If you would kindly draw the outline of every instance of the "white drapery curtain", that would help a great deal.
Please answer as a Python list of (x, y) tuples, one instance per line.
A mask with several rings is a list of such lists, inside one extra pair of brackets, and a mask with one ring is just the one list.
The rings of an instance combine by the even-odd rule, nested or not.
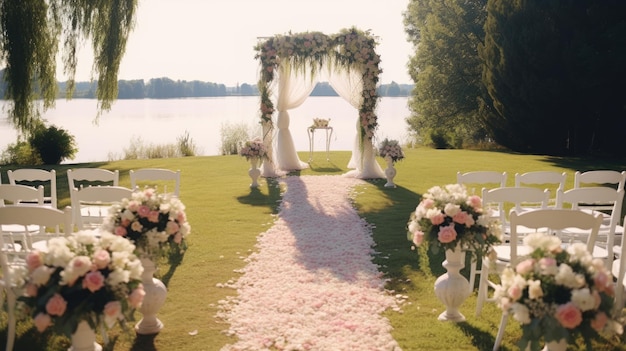
[(299, 170), (308, 168), (308, 164), (300, 160), (296, 152), (292, 136), (289, 129), (290, 119), (288, 110), (293, 109), (301, 105), (308, 97), (314, 88), (317, 81), (316, 77), (304, 73), (311, 71), (309, 65), (305, 65), (304, 69), (295, 70), (288, 64), (281, 64), (279, 67), (278, 78), (278, 90), (277, 105), (278, 115), (276, 124), (278, 129), (276, 139), (276, 145), (274, 159), (277, 168), (284, 171)]
[[(336, 66), (329, 78), (329, 83), (333, 88), (343, 99), (347, 101), (357, 110), (356, 133), (351, 158), (348, 164), (348, 168), (355, 169), (345, 174), (346, 176), (365, 179), (372, 178), (385, 178), (384, 172), (380, 166), (376, 161), (374, 152), (372, 142), (365, 138), (361, 140), (360, 129), (360, 119), (358, 115), (358, 111), (363, 102), (362, 91), (363, 87), (362, 74), (360, 70), (353, 68), (348, 70)], [(361, 141), (364, 145), (361, 150)]]

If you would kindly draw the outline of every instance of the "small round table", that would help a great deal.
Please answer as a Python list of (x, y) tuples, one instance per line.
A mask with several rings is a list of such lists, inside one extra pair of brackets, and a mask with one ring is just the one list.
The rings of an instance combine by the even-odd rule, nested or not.
[(320, 129), (325, 130), (326, 136), (326, 145), (327, 161), (330, 161), (329, 154), (329, 150), (330, 142), (333, 132), (333, 128), (329, 126), (324, 127), (310, 126), (307, 130), (309, 141), (310, 152), (309, 163), (313, 160), (314, 140), (314, 135), (316, 130)]

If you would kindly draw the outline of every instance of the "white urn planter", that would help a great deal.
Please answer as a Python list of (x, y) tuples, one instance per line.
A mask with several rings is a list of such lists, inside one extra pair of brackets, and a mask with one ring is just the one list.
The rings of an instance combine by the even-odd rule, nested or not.
[(443, 321), (461, 322), (465, 320), (465, 316), (459, 312), (460, 305), (466, 300), (470, 293), (468, 280), (460, 274), (460, 270), (464, 267), (465, 261), (465, 253), (458, 244), (454, 250), (446, 250), (445, 253), (446, 260), (441, 265), (448, 271), (437, 279), (434, 286), (435, 293), (439, 300), (446, 306), (446, 310), (438, 316), (438, 320)]
[(387, 168), (385, 170), (385, 174), (387, 179), (387, 183), (383, 186), (388, 187), (396, 187), (396, 186), (393, 181), (397, 173), (396, 169), (395, 169), (393, 160), (390, 156), (386, 156), (384, 159), (387, 164)]
[(167, 292), (165, 285), (158, 279), (153, 277), (154, 273), (156, 270), (156, 265), (151, 259), (142, 258), (141, 260), (144, 270), (142, 274), (142, 283), (144, 288), (145, 294), (142, 304), (139, 310), (143, 316), (141, 320), (136, 324), (135, 329), (137, 334), (150, 335), (159, 333), (163, 327), (163, 323), (156, 317), (159, 310), (165, 303)]
[(96, 338), (95, 331), (92, 329), (87, 321), (80, 321), (75, 332), (71, 336), (71, 347), (67, 350), (72, 351), (102, 351), (102, 346), (96, 343)]
[(250, 160), (251, 167), (248, 171), (248, 173), (252, 180), (252, 182), (250, 185), (251, 188), (255, 188), (259, 186), (258, 181), (258, 179), (261, 173), (260, 169), (258, 167), (259, 163), (259, 159), (256, 157), (251, 157)]

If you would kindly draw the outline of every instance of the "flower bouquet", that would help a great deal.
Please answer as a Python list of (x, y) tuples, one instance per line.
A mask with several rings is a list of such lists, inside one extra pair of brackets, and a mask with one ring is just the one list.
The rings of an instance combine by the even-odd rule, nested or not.
[(493, 245), (501, 242), (501, 232), (497, 221), (493, 220), (489, 214), (483, 214), (482, 201), (479, 196), (468, 196), (466, 189), (463, 185), (455, 184), (448, 184), (443, 187), (437, 186), (430, 188), (423, 196), (421, 201), (414, 212), (412, 212), (408, 224), (408, 237), (417, 247), (426, 242), (430, 243), (430, 249), (437, 254), (440, 248), (454, 250), (459, 244), (463, 249), (471, 251), (475, 258), (482, 257), (489, 253)]
[(313, 125), (310, 127), (317, 128), (324, 128), (329, 126), (330, 119), (314, 118), (313, 121)]
[(385, 138), (379, 146), (378, 152), (381, 157), (385, 158), (389, 157), (393, 163), (402, 160), (404, 156), (403, 152), (397, 140), (390, 140)]
[(143, 269), (140, 261), (134, 254), (135, 247), (127, 240), (109, 233), (103, 233), (99, 239), (90, 231), (81, 231), (69, 237), (54, 238), (49, 240), (47, 252), (32, 251), (26, 258), (27, 270), (23, 278), (25, 294), (19, 300), (32, 314), (36, 328), (40, 333), (51, 327), (70, 337), (76, 330), (79, 323), (85, 321), (94, 329), (103, 322), (109, 329), (119, 322), (124, 328), (125, 320), (131, 320), (133, 311), (141, 306), (145, 293), (140, 280)]
[(265, 160), (269, 160), (269, 155), (267, 154), (267, 150), (261, 138), (258, 137), (251, 140), (247, 141), (240, 147), (239, 152), (240, 155), (246, 158), (246, 160), (250, 160), (250, 158), (255, 158)]
[(540, 233), (528, 234), (524, 239), (524, 244), (534, 249), (530, 256), (513, 267), (506, 267), (501, 276), (501, 285), (497, 287), (495, 294), (496, 300), (501, 308), (522, 324), (522, 337), (518, 345), (523, 351), (530, 343), (530, 350), (539, 350), (541, 337), (545, 343), (565, 339), (569, 344), (578, 336), (582, 336), (590, 351), (591, 339), (603, 331), (622, 334), (622, 325), (611, 319), (614, 295), (614, 286), (611, 274), (606, 268), (602, 259), (594, 259), (587, 250), (586, 245), (581, 243), (573, 243), (564, 250), (560, 239), (555, 236), (550, 236)]
[(146, 258), (154, 261), (166, 253), (168, 248), (173, 252), (183, 253), (187, 249), (186, 239), (191, 229), (186, 217), (184, 204), (176, 197), (166, 194), (159, 194), (152, 188), (148, 188), (134, 193), (130, 199), (124, 199), (111, 207), (110, 213), (103, 223), (103, 229), (132, 241), (136, 247), (136, 254), (141, 258)]

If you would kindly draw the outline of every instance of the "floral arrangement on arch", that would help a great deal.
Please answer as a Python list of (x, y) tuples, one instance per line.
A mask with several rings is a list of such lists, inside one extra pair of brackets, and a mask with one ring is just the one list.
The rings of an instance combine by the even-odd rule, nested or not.
[(458, 244), (462, 249), (470, 251), (475, 258), (482, 257), (492, 252), (492, 246), (501, 242), (501, 231), (497, 221), (488, 213), (484, 213), (481, 198), (475, 195), (468, 196), (465, 186), (460, 184), (449, 184), (442, 187), (436, 186), (429, 189), (423, 196), (415, 211), (411, 213), (408, 225), (408, 238), (417, 246), (428, 243), (431, 250), (436, 253), (441, 249), (455, 250)]
[(79, 322), (86, 321), (94, 329), (103, 323), (111, 329), (117, 322), (125, 328), (125, 320), (132, 320), (132, 312), (141, 306), (145, 292), (141, 283), (143, 268), (140, 261), (134, 254), (135, 247), (130, 241), (110, 233), (102, 233), (101, 237), (97, 238), (94, 231), (80, 231), (68, 237), (53, 238), (48, 241), (47, 252), (32, 251), (26, 257), (27, 271), (23, 277), (25, 295), (19, 298), (20, 303), (33, 315), (35, 328), (41, 333), (51, 327), (69, 337), (75, 332)]
[(390, 140), (386, 138), (380, 143), (378, 151), (380, 156), (384, 158), (389, 157), (393, 163), (402, 160), (404, 156), (402, 149), (397, 140)]
[(134, 191), (130, 199), (124, 199), (111, 207), (109, 216), (105, 219), (102, 228), (118, 236), (126, 238), (133, 242), (136, 247), (136, 254), (141, 258), (146, 258), (155, 261), (168, 252), (174, 252), (183, 253), (187, 247), (186, 238), (191, 233), (191, 228), (186, 216), (184, 204), (176, 197), (169, 194), (159, 194), (152, 188), (146, 188), (141, 191)]
[(509, 313), (522, 324), (523, 335), (519, 343), (520, 348), (525, 349), (530, 343), (530, 350), (540, 350), (539, 342), (542, 337), (544, 342), (557, 341), (565, 338), (570, 344), (577, 335), (581, 335), (590, 350), (591, 339), (601, 332), (617, 333), (621, 334), (623, 328), (620, 323), (611, 318), (614, 298), (614, 286), (612, 275), (606, 268), (603, 260), (593, 258), (584, 243), (574, 243), (563, 249), (561, 240), (555, 236), (550, 236), (540, 233), (533, 233), (524, 237), (524, 244), (534, 249), (530, 256), (513, 267), (506, 267), (501, 276), (501, 285), (496, 288), (495, 296), (500, 308)]
[(261, 138), (258, 137), (251, 140), (247, 141), (240, 147), (239, 152), (240, 156), (245, 157), (247, 161), (251, 158), (257, 158), (260, 160), (269, 161), (269, 156), (266, 147)]
[(316, 128), (324, 127), (328, 127), (330, 122), (330, 119), (314, 118), (312, 127), (318, 127)]

